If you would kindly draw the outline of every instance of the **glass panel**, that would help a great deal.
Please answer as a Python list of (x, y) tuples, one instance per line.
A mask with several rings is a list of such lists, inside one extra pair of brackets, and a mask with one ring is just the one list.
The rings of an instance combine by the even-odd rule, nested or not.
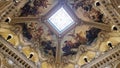
[(58, 31), (59, 34), (66, 30), (67, 29), (72, 25), (74, 24), (74, 22), (72, 18), (70, 16), (64, 9), (62, 6), (58, 11), (49, 18), (48, 21), (52, 26), (54, 28)]

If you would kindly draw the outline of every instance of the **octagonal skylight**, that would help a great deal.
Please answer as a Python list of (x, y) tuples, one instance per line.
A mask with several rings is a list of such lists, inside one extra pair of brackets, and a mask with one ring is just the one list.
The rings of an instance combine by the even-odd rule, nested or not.
[(48, 20), (48, 21), (53, 28), (60, 34), (66, 30), (72, 25), (75, 23), (74, 21), (63, 7), (61, 7), (58, 11), (53, 14)]

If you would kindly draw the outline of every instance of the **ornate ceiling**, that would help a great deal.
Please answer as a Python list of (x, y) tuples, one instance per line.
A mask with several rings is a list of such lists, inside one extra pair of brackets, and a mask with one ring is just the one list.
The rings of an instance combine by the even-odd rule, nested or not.
[[(120, 55), (119, 51), (120, 41), (120, 31), (119, 33), (120, 25), (120, 1), (118, 0), (5, 0), (7, 1), (0, 0), (0, 51), (1, 49), (0, 56), (0, 64), (1, 68), (108, 68), (113, 68), (117, 67), (118, 68), (119, 64), (119, 61), (114, 60), (119, 59)], [(115, 53), (116, 57), (113, 57)], [(118, 64), (118, 65), (114, 66), (114, 64)]]

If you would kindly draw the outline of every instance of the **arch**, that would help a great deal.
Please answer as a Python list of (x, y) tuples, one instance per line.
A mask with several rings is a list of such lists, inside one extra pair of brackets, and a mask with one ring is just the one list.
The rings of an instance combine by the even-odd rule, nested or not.
[(101, 5), (99, 1), (96, 1), (95, 4), (95, 6), (100, 6)]
[(11, 22), (11, 18), (10, 17), (6, 17), (8, 18), (4, 21), (10, 23)]
[(118, 29), (114, 24), (111, 29), (114, 31), (117, 31)]

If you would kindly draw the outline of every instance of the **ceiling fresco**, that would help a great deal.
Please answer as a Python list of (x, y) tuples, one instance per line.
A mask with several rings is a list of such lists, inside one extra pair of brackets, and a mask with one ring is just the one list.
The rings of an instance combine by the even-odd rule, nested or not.
[[(98, 8), (101, 7), (101, 3), (99, 1), (93, 0), (28, 0), (25, 2), (22, 0), (12, 0), (14, 1), (10, 1), (16, 6), (11, 9), (11, 16), (7, 17), (3, 22), (1, 18), (4, 18), (4, 14), (3, 17), (1, 15), (0, 34), (1, 36), (12, 45), (12, 47), (16, 49), (17, 50), (29, 60), (33, 63), (40, 68), (56, 68), (60, 66), (62, 68), (79, 68), (89, 63), (101, 55), (117, 46), (118, 43), (120, 43), (120, 35), (118, 26), (114, 25), (113, 23), (109, 22), (109, 15), (105, 14), (105, 12)], [(7, 68), (12, 68), (16, 65), (14, 65), (15, 62), (9, 58), (5, 58), (3, 65), (4, 63)], [(12, 22), (16, 17), (19, 18), (26, 18), (24, 19), (19, 19), (24, 22), (20, 22), (16, 20), (17, 22), (14, 21), (14, 23)], [(12, 9), (14, 9), (18, 6), (20, 6), (16, 13), (12, 13)], [(11, 65), (8, 61), (6, 65), (6, 62), (8, 59), (12, 62)], [(35, 18), (35, 20), (29, 20), (33, 18)], [(23, 4), (20, 3), (25, 3)], [(73, 23), (72, 25), (70, 24)]]

